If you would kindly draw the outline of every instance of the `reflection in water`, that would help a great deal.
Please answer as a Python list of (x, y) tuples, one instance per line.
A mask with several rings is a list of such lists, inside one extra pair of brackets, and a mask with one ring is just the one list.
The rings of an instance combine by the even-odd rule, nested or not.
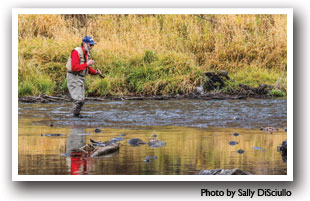
[(67, 162), (69, 167), (70, 167), (70, 172), (72, 175), (83, 174), (88, 174), (89, 169), (91, 166), (92, 160), (93, 159), (89, 157), (89, 155), (80, 150), (85, 144), (85, 135), (81, 135), (86, 132), (84, 128), (73, 127), (70, 134), (67, 139), (66, 150), (67, 155), (71, 156), (67, 158)]
[[(272, 133), (259, 130), (260, 127), (276, 125), (280, 127), (286, 125), (286, 113), (282, 109), (286, 104), (272, 100), (264, 100), (256, 104), (257, 100), (246, 102), (246, 107), (240, 106), (241, 102), (214, 102), (216, 107), (221, 108), (222, 114), (216, 114), (210, 103), (195, 101), (188, 101), (178, 102), (158, 102), (158, 106), (151, 102), (114, 102), (104, 103), (106, 109), (102, 112), (101, 104), (91, 104), (86, 107), (87, 118), (82, 120), (69, 117), (63, 111), (67, 110), (65, 103), (60, 106), (56, 104), (21, 104), (19, 112), (18, 135), (18, 169), (20, 175), (50, 175), (83, 174), (106, 175), (192, 175), (203, 169), (216, 169), (220, 168), (229, 169), (237, 168), (257, 175), (278, 175), (287, 174), (287, 164), (283, 162), (281, 154), (276, 149), (287, 137), (283, 129)], [(90, 144), (90, 139), (103, 142), (120, 136), (124, 138), (117, 153), (96, 158), (91, 157), (80, 150), (85, 144)], [(138, 138), (147, 143), (139, 146), (130, 146), (128, 140)], [(243, 113), (247, 117), (236, 121), (227, 118), (233, 115), (232, 111), (239, 114)], [(156, 138), (161, 144), (154, 146), (149, 146), (148, 142), (154, 138), (156, 132)], [(58, 133), (64, 136), (50, 136), (41, 134)], [(217, 125), (219, 127), (197, 126), (201, 124)], [(97, 127), (103, 130), (99, 133), (94, 132)], [(267, 106), (273, 108), (269, 111), (262, 106)], [(55, 122), (54, 127), (49, 126), (51, 121)], [(238, 154), (238, 150), (244, 150), (243, 154)], [(182, 126), (166, 126), (166, 124)], [(156, 110), (151, 110), (151, 104)], [(271, 123), (266, 125), (265, 120)], [(259, 114), (254, 112), (260, 110)], [(248, 128), (238, 128), (243, 126)]]
[[(255, 174), (286, 174), (286, 164), (282, 160), (281, 154), (277, 153), (277, 148), (286, 138), (286, 133), (278, 131), (271, 135), (262, 131), (251, 129), (225, 129), (221, 128), (203, 129), (180, 127), (154, 127), (150, 130), (142, 129), (137, 130), (125, 129), (119, 129), (105, 128), (103, 133), (84, 136), (77, 134), (88, 132), (95, 129), (91, 128), (85, 130), (77, 128), (63, 130), (62, 133), (66, 133), (66, 137), (44, 137), (40, 136), (40, 130), (45, 130), (45, 133), (51, 133), (55, 128), (44, 127), (34, 130), (31, 135), (26, 135), (28, 131), (27, 126), (21, 126), (19, 140), (20, 144), (19, 153), (19, 174), (86, 174), (109, 175), (153, 175), (163, 175), (184, 174), (191, 175), (196, 173), (203, 169), (215, 169), (219, 168), (230, 169), (237, 168)], [(86, 143), (90, 143), (90, 139), (97, 141), (106, 141), (121, 134), (126, 133), (125, 139), (121, 143), (120, 149), (117, 153), (97, 158), (92, 158), (88, 155), (76, 150)], [(138, 138), (146, 142), (148, 142), (154, 131), (155, 128), (159, 140), (166, 142), (164, 147), (153, 148), (146, 144), (132, 147), (128, 143), (129, 139)], [(233, 146), (229, 145), (229, 141), (235, 141), (239, 143)], [(245, 151), (241, 155), (236, 152), (241, 149)], [(237, 137), (232, 134), (235, 132), (241, 133)], [(148, 158), (153, 158), (150, 160), (145, 160)]]
[(280, 146), (278, 148), (278, 153), (279, 151), (282, 157), (283, 162), (285, 162), (286, 164), (287, 160), (287, 140), (284, 140)]

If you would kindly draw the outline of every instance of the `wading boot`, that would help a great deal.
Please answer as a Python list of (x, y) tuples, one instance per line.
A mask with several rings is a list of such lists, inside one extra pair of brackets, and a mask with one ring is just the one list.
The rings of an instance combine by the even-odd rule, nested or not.
[(83, 118), (83, 116), (82, 115), (78, 113), (79, 114), (75, 113), (74, 112), (73, 117), (79, 118)]
[(82, 115), (81, 117), (80, 112), (84, 104), (84, 101), (74, 101), (73, 108), (73, 117), (83, 118), (82, 117)]

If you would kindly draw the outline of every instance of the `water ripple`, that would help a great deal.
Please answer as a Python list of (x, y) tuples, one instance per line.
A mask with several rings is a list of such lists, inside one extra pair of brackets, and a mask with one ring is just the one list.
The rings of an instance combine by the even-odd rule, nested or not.
[[(71, 113), (72, 104), (65, 103), (57, 104), (31, 104), (19, 103), (19, 117), (27, 118), (36, 117), (48, 117), (54, 124), (59, 126), (78, 125), (86, 127), (90, 125), (95, 126), (119, 127), (142, 126), (161, 126), (172, 125), (192, 127), (223, 127), (256, 128), (269, 126), (278, 127), (282, 127), (286, 126), (287, 116), (287, 101), (284, 99), (252, 99), (248, 100), (213, 100), (209, 101), (201, 100), (176, 100), (160, 101), (156, 100), (144, 101), (105, 101), (100, 103), (96, 102), (87, 102), (83, 108), (82, 114), (86, 117), (82, 119), (72, 118)], [(46, 124), (46, 121), (42, 121), (42, 124)], [(36, 121), (36, 124), (40, 123), (40, 121)]]

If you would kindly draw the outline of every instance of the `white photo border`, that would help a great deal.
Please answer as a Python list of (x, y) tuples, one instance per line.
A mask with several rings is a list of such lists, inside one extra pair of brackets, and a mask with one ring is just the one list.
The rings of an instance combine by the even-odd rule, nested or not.
[[(12, 181), (293, 181), (293, 9), (291, 8), (204, 8), (87, 8), (83, 9), (69, 8), (13, 8), (12, 11)], [(287, 143), (289, 148), (287, 154), (287, 175), (19, 175), (18, 172), (18, 15), (21, 14), (286, 14), (287, 16), (287, 131)]]

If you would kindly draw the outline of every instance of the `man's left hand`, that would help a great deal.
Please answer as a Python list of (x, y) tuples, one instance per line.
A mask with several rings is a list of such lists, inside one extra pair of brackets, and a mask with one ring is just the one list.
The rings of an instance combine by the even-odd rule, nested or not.
[(98, 68), (97, 70), (97, 74), (102, 75), (102, 73)]

